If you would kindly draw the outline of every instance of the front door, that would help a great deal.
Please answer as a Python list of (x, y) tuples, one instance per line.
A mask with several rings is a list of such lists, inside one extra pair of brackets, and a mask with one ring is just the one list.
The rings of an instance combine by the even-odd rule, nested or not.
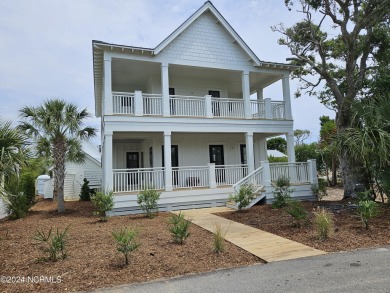
[[(209, 148), (210, 163), (214, 163), (217, 167), (218, 166), (224, 165), (224, 152), (223, 145), (210, 145)], [(216, 181), (217, 183), (224, 182), (225, 180), (225, 171), (223, 167), (218, 167), (220, 168), (216, 168)]]
[[(176, 167), (180, 166), (179, 165), (178, 158), (178, 145), (171, 145), (171, 164), (172, 170)], [(172, 184), (175, 185), (179, 184), (178, 183), (178, 179), (177, 172), (173, 172), (173, 176), (172, 180), (173, 180)], [(162, 165), (164, 168), (164, 145), (162, 145)]]
[[(220, 107), (219, 102), (215, 102), (215, 100), (212, 104), (212, 111), (214, 116), (220, 116)], [(212, 96), (214, 98), (220, 98), (220, 91), (211, 90), (210, 89), (208, 94)]]
[[(139, 167), (139, 153), (137, 152), (127, 152), (126, 155), (126, 168), (129, 169), (138, 169)], [(138, 184), (138, 174), (140, 173), (136, 172), (138, 173), (133, 173), (129, 174), (128, 178), (128, 182), (130, 185), (134, 185)]]

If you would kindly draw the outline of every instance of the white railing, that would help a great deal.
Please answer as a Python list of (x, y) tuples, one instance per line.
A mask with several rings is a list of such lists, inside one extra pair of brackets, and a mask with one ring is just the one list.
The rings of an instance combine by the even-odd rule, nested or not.
[(159, 94), (144, 94), (146, 93), (142, 94), (143, 102), (143, 114), (146, 115), (162, 115), (162, 96)]
[(216, 165), (215, 167), (216, 181), (217, 186), (226, 185), (232, 185), (234, 184), (243, 178), (248, 175), (248, 169), (247, 165)]
[(209, 187), (209, 167), (205, 166), (192, 166), (190, 167), (172, 167), (172, 183), (174, 188), (183, 188), (204, 187)]
[(308, 163), (306, 162), (301, 162), (297, 163), (269, 163), (270, 167), (271, 181), (276, 182), (278, 178), (282, 177), (286, 177), (290, 179), (290, 183), (309, 183), (310, 179)]
[(113, 95), (113, 113), (116, 114), (134, 114), (134, 93), (126, 93), (114, 92)]
[(272, 118), (275, 119), (285, 119), (285, 102), (283, 101), (272, 101), (271, 104), (272, 114)]
[(265, 118), (265, 103), (264, 101), (252, 100), (250, 101), (251, 107), (251, 113), (253, 118)]
[(155, 189), (159, 190), (165, 188), (164, 179), (164, 168), (143, 168), (139, 169), (113, 169), (113, 192), (127, 192), (140, 191), (146, 189)]
[(233, 185), (233, 190), (234, 188), (235, 193), (238, 193), (241, 186), (246, 185), (251, 185), (253, 186), (256, 193), (263, 188), (264, 184), (263, 179), (263, 167), (260, 167), (253, 172), (249, 174)]
[(185, 96), (170, 95), (170, 112), (171, 116), (196, 116), (205, 117), (206, 115), (205, 108), (206, 110), (205, 103), (205, 97)]
[(245, 117), (244, 112), (244, 102), (243, 100), (235, 99), (213, 98), (212, 99), (212, 112), (214, 117), (238, 118), (241, 118)]

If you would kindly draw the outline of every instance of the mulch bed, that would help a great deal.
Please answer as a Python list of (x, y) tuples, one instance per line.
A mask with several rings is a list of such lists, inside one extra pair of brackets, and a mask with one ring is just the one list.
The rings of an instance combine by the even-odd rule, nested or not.
[[(303, 206), (310, 212), (310, 222), (301, 228), (294, 227), (293, 222), (293, 218), (283, 209), (275, 209), (270, 205), (255, 206), (248, 210), (241, 212), (227, 212), (218, 214), (219, 216), (257, 228), (304, 244), (322, 250), (330, 252), (354, 250), (360, 248), (367, 248), (390, 245), (390, 206), (381, 204), (381, 215), (373, 219), (369, 229), (365, 229), (362, 222), (357, 214), (356, 209), (349, 209), (348, 200), (343, 201), (331, 202), (326, 201), (316, 202), (302, 202)], [(332, 210), (334, 223), (334, 231), (330, 237), (324, 241), (319, 241), (312, 222), (314, 216), (313, 212), (320, 206), (324, 206)]]
[[(258, 258), (227, 242), (225, 254), (217, 254), (212, 251), (213, 243), (212, 234), (194, 225), (190, 229), (191, 235), (183, 245), (173, 243), (167, 227), (168, 213), (160, 213), (155, 219), (148, 219), (141, 215), (112, 217), (105, 223), (99, 222), (97, 217), (93, 215), (93, 208), (90, 202), (65, 202), (66, 212), (62, 214), (57, 214), (55, 203), (42, 200), (32, 207), (27, 218), (12, 221), (0, 220), (0, 271), (2, 276), (26, 277), (24, 283), (12, 284), (5, 283), (3, 278), (0, 283), (0, 292), (54, 292), (92, 290), (96, 288), (107, 287), (129, 283), (142, 282), (164, 277), (168, 277), (247, 265), (262, 262)], [(65, 229), (70, 224), (67, 240), (68, 246), (68, 258), (55, 262), (38, 260), (47, 254), (42, 248), (42, 244), (37, 244), (33, 237), (37, 230), (42, 230), (47, 233), (50, 227), (57, 227), (61, 230)], [(139, 233), (138, 238), (142, 245), (131, 257), (129, 266), (124, 266), (124, 256), (116, 250), (116, 244), (111, 234), (113, 230), (117, 230), (123, 227), (129, 227), (136, 228)], [(39, 276), (50, 278), (58, 283), (37, 281)], [(36, 282), (26, 282), (28, 276), (33, 277)], [(22, 282), (21, 277), (11, 280)]]

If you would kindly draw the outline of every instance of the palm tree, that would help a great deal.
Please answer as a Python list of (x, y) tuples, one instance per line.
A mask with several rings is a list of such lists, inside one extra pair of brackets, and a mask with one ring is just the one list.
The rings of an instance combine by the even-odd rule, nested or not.
[[(378, 180), (383, 172), (390, 169), (390, 117), (388, 113), (390, 113), (390, 95), (380, 95), (382, 96), (371, 97), (361, 101), (354, 103), (352, 107), (353, 111), (352, 122), (353, 127), (347, 128), (343, 132), (339, 133), (336, 142), (339, 150), (344, 151), (352, 161), (359, 163), (366, 179), (366, 187), (370, 188), (375, 198), (373, 182), (379, 187)], [(383, 201), (383, 195), (381, 189), (379, 190)]]
[(64, 201), (65, 162), (67, 157), (79, 158), (81, 162), (83, 157), (80, 157), (81, 149), (81, 145), (80, 140), (89, 138), (97, 134), (94, 128), (84, 126), (84, 120), (91, 116), (87, 111), (87, 109), (79, 110), (76, 105), (58, 99), (46, 100), (43, 105), (36, 107), (26, 106), (20, 110), (20, 114), (23, 120), (18, 128), (36, 140), (38, 153), (51, 157), (54, 163), (54, 189), (57, 195), (58, 207), (58, 212), (65, 212)]
[(28, 141), (26, 137), (16, 129), (11, 126), (11, 121), (5, 121), (0, 118), (0, 196), (3, 200), (7, 201), (7, 193), (4, 188), (5, 180), (11, 176), (19, 173), (19, 169), (25, 162), (29, 157)]

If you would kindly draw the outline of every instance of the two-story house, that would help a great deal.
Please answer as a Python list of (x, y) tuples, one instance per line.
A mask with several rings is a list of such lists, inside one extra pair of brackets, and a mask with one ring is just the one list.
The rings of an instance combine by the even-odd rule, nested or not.
[[(101, 118), (103, 185), (104, 190), (113, 190), (115, 197), (115, 210), (117, 214), (135, 212), (138, 208), (136, 202), (136, 193), (145, 188), (159, 189), (162, 193), (159, 203), (160, 208), (167, 210), (225, 204), (234, 184), (256, 180), (258, 186), (270, 188), (262, 196), (272, 196), (271, 181), (281, 174), (287, 174), (292, 181), (306, 186), (298, 196), (309, 195), (307, 186), (314, 180), (313, 163), (295, 163), (293, 128), (289, 82), (289, 73), (298, 67), (292, 65), (261, 61), (247, 45), (209, 0), (155, 48), (146, 48), (106, 43), (101, 41), (92, 41), (96, 116)], [(289, 163), (270, 166), (267, 161), (266, 138), (286, 134)], [(263, 97), (263, 89), (281, 79), (283, 97)]]

